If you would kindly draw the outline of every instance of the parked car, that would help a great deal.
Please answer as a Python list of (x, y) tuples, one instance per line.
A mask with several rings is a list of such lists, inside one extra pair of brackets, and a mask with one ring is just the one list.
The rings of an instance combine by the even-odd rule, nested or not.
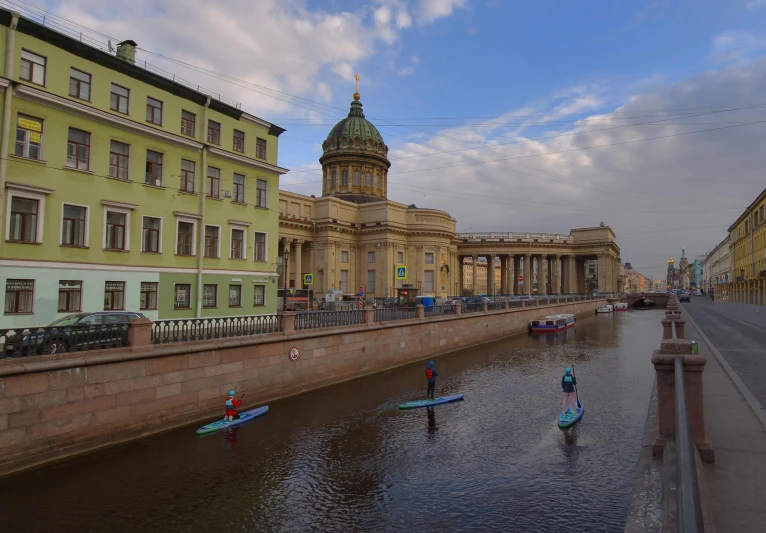
[(57, 354), (66, 352), (122, 346), (127, 345), (127, 333), (128, 325), (132, 319), (144, 318), (143, 314), (136, 312), (128, 312), (106, 311), (107, 312), (77, 313), (58, 319), (47, 326), (24, 328), (9, 331), (6, 335), (3, 351), (6, 356), (14, 357), (45, 354)]
[(690, 303), (691, 299), (691, 293), (687, 292), (683, 292), (679, 297), (679, 302), (686, 302)]
[(491, 299), (483, 296), (473, 296), (475, 297), (466, 298), (463, 302), (463, 310), (470, 311), (476, 311), (482, 309), (484, 303), (491, 304), (493, 303)]

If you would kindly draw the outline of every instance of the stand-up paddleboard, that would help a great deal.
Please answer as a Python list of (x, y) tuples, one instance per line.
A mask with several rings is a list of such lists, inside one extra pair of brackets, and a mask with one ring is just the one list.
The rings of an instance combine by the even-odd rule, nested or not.
[(426, 407), (454, 402), (463, 400), (464, 394), (457, 394), (448, 396), (440, 397), (433, 399), (418, 400), (401, 404), (399, 405), (399, 409), (412, 409)]
[(261, 416), (266, 414), (269, 409), (267, 405), (250, 410), (239, 413), (239, 418), (231, 421), (219, 420), (199, 428), (196, 432), (197, 435), (203, 435), (213, 433), (220, 430), (229, 428), (240, 425)]
[(578, 399), (577, 403), (578, 407), (575, 412), (569, 411), (565, 413), (561, 413), (559, 417), (558, 424), (559, 428), (564, 429), (568, 428), (572, 426), (580, 420), (584, 412), (584, 408)]

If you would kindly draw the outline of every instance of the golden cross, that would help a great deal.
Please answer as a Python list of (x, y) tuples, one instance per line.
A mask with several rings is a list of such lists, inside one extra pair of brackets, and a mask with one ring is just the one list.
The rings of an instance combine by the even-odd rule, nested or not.
[(359, 93), (358, 92), (358, 85), (360, 78), (360, 77), (357, 73), (356, 75), (355, 73), (354, 78), (356, 81), (356, 87), (355, 92)]

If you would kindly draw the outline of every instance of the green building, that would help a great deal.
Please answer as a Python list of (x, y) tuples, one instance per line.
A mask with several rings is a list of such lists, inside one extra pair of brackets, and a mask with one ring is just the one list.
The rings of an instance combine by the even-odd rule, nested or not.
[(43, 325), (75, 311), (128, 310), (141, 312), (151, 319), (267, 314), (276, 312), (279, 176), (288, 171), (277, 166), (278, 136), (285, 130), (241, 110), (239, 106), (154, 73), (135, 64), (136, 43), (128, 40), (118, 45), (114, 56), (5, 10), (0, 10), (0, 92), (4, 100), (0, 152), (0, 279), (3, 313), (0, 328)]

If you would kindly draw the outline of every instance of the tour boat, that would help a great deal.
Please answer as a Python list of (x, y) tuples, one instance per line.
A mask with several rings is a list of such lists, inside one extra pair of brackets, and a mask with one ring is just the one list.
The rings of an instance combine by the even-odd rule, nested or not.
[(622, 302), (614, 304), (614, 311), (627, 311), (628, 309), (628, 304), (624, 302)]
[(544, 319), (530, 321), (529, 328), (532, 333), (555, 333), (575, 326), (575, 318), (573, 314), (560, 314), (545, 317)]
[(608, 304), (604, 304), (597, 308), (596, 311), (597, 314), (607, 313), (611, 313), (615, 310), (613, 306)]

